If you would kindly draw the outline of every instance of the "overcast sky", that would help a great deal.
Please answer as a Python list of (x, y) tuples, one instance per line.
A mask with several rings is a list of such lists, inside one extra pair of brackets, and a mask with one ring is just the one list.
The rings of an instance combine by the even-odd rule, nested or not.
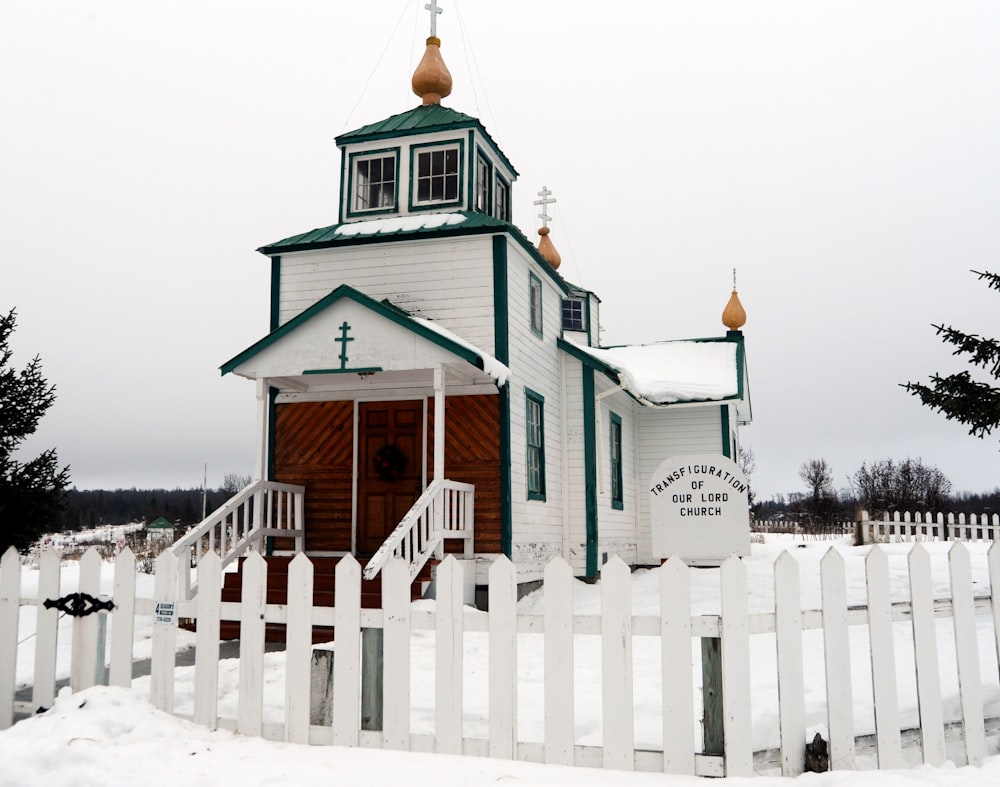
[[(924, 408), (897, 384), (963, 368), (933, 334), (931, 321), (1000, 336), (1000, 300), (968, 271), (1000, 267), (1000, 2), (928, 1), (800, 2), (441, 0), (438, 34), (456, 86), (446, 105), (480, 118), (521, 174), (514, 188), (514, 222), (534, 239), (536, 192), (545, 184), (554, 191), (552, 237), (563, 258), (561, 274), (600, 295), (605, 345), (718, 335), (735, 268), (743, 304), (754, 421), (742, 434), (757, 458), (753, 482), (759, 497), (804, 490), (796, 471), (806, 459), (823, 457), (832, 465), (838, 488), (866, 461), (919, 457), (942, 470), (958, 490), (987, 491), (1000, 485), (999, 441), (970, 438), (965, 429)], [(6, 0), (0, 10), (0, 226), (5, 245), (0, 277), (0, 309), (19, 311), (13, 345), (20, 366), (39, 353), (59, 396), (27, 450), (55, 446), (79, 488), (198, 486), (207, 462), (209, 485), (253, 469), (256, 400), (252, 382), (219, 374), (218, 367), (268, 331), (269, 264), (256, 247), (336, 220), (339, 158), (334, 136), (416, 105), (408, 83), (429, 28), (423, 0), (174, 1)]]

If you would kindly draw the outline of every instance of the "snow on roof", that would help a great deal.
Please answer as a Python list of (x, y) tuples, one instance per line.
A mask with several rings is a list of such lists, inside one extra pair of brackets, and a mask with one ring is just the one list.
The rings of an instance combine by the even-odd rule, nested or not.
[(421, 215), (378, 219), (343, 224), (336, 229), (336, 234), (342, 236), (371, 235), (382, 233), (386, 234), (398, 232), (414, 231), (422, 229), (432, 229), (444, 226), (459, 224), (465, 221), (465, 216), (459, 213)]
[(510, 375), (509, 368), (497, 359), (436, 322), (410, 314), (409, 319), (476, 354), (483, 361), (483, 371), (494, 379), (498, 387), (502, 387), (507, 381)]
[(716, 401), (739, 395), (739, 386), (737, 356), (737, 345), (729, 341), (686, 340), (606, 348), (602, 349), (573, 344), (582, 352), (591, 356), (617, 372), (623, 388), (641, 400), (654, 405), (698, 401)]

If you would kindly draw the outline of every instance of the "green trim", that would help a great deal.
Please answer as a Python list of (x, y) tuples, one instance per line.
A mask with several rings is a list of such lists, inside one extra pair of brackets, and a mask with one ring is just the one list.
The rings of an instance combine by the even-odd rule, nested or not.
[(594, 368), (584, 365), (582, 371), (583, 424), (584, 432), (585, 500), (586, 560), (586, 577), (597, 577), (599, 569), (598, 562), (598, 498), (596, 464), (597, 456)]
[(492, 240), (493, 252), (494, 346), (494, 356), (502, 363), (509, 366), (509, 309), (507, 244), (505, 235), (494, 235)]
[[(494, 200), (493, 190), (494, 182), (494, 164), (484, 149), (478, 145), (473, 146), (473, 141), (470, 131), (470, 148), (474, 149), (473, 164), (470, 168), (471, 172), (469, 182), (469, 192), (471, 196), (470, 206), (472, 210), (492, 216)], [(479, 163), (481, 158), (485, 162), (487, 170), (486, 183), (486, 209), (480, 210), (477, 205), (479, 193)]]
[(724, 404), (720, 406), (721, 415), (722, 451), (724, 456), (731, 459), (733, 458), (729, 405)]
[(512, 548), (512, 518), (511, 432), (511, 414), (510, 385), (506, 384), (499, 390), (500, 426), (500, 463), (501, 549), (503, 554), (509, 559), (513, 559)]
[[(464, 184), (466, 163), (465, 156), (466, 141), (461, 138), (452, 139), (411, 145), (409, 149), (409, 193), (408, 204), (410, 213), (425, 211), (435, 211), (439, 212), (443, 209), (461, 207), (464, 203)], [(416, 197), (418, 174), (415, 162), (416, 156), (426, 148), (447, 150), (454, 148), (458, 148), (458, 171), (457, 176), (458, 194), (456, 200), (437, 201), (433, 202), (417, 203)]]
[(583, 296), (584, 303), (586, 327), (586, 332), (588, 339), (588, 346), (599, 346), (599, 341), (595, 341), (598, 337), (593, 336), (592, 327), (591, 300), (588, 293)]
[(276, 401), (279, 393), (279, 389), (270, 385), (268, 388), (268, 399), (267, 403), (268, 413), (267, 420), (268, 428), (267, 439), (266, 480), (274, 480), (275, 470), (276, 416)]
[[(347, 193), (343, 196), (346, 202), (345, 209), (341, 213), (351, 218), (366, 217), (378, 217), (399, 211), (400, 165), (400, 148), (397, 146), (374, 150), (359, 151), (348, 154), (348, 161), (347, 178), (348, 184)], [(356, 163), (360, 160), (372, 158), (385, 158), (387, 154), (393, 154), (395, 162), (393, 205), (387, 208), (379, 208), (360, 210), (353, 207), (355, 200), (354, 181), (356, 169)]]
[[(623, 510), (623, 474), (622, 463), (623, 459), (622, 448), (622, 420), (620, 416), (609, 410), (609, 473), (611, 484), (610, 494), (612, 509), (617, 510)], [(613, 426), (618, 428), (616, 442)], [(617, 452), (617, 462), (614, 460)], [(617, 495), (614, 493), (617, 486)]]
[(381, 367), (365, 367), (361, 368), (311, 369), (301, 371), (303, 375), (338, 374), (351, 373), (358, 374), (380, 372), (385, 370)]
[(484, 360), (473, 350), (448, 338), (416, 321), (405, 311), (386, 302), (379, 302), (347, 285), (341, 285), (319, 301), (225, 363), (220, 368), (223, 375), (231, 372), (263, 350), (280, 340), (341, 299), (346, 298), (355, 302), (384, 318), (435, 344), (462, 359), (481, 369), (485, 368)]
[[(526, 488), (528, 500), (546, 501), (546, 471), (545, 434), (545, 419), (544, 396), (525, 387), (525, 434)], [(539, 433), (540, 444), (536, 446), (532, 445), (529, 429), (528, 408), (531, 403), (538, 404), (539, 420)], [(540, 491), (531, 491), (529, 450), (533, 447), (537, 447), (539, 451), (539, 481)]]
[(270, 304), (270, 323), (269, 330), (274, 331), (279, 327), (280, 313), (281, 259), (280, 255), (276, 255), (271, 258), (271, 278), (270, 287), (271, 291)]
[[(539, 338), (543, 338), (544, 324), (544, 311), (543, 307), (544, 291), (542, 287), (541, 279), (533, 272), (529, 272), (529, 313), (530, 329), (532, 334)], [(538, 290), (537, 313), (536, 313), (534, 293), (536, 285)], [(538, 325), (536, 328), (536, 316)]]

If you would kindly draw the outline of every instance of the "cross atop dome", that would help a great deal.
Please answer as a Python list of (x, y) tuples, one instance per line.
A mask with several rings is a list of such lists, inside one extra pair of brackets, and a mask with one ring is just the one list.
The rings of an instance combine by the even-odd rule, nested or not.
[(437, 0), (432, 0), (423, 7), (430, 12), (430, 37), (437, 37), (436, 26), (437, 16), (443, 13), (443, 9), (437, 6)]
[(542, 206), (542, 212), (537, 215), (542, 221), (542, 227), (547, 229), (548, 223), (551, 219), (547, 212), (548, 205), (556, 203), (556, 199), (551, 197), (552, 192), (547, 186), (543, 186), (541, 191), (538, 192), (538, 195), (541, 199), (534, 201), (533, 204)]
[(551, 197), (552, 191), (544, 185), (537, 195), (542, 199), (536, 200), (532, 204), (541, 206), (541, 212), (537, 215), (542, 221), (542, 227), (538, 229), (538, 234), (541, 236), (537, 247), (541, 255), (554, 269), (558, 269), (561, 262), (561, 257), (549, 237), (550, 230), (547, 223), (552, 220), (547, 211), (549, 205), (556, 203), (556, 199)]

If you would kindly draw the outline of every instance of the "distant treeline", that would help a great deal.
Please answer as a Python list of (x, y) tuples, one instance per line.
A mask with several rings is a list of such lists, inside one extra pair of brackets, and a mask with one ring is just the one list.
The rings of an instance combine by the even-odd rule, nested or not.
[[(203, 506), (203, 489), (144, 489), (80, 490), (73, 488), (66, 492), (63, 516), (64, 530), (76, 531), (89, 529), (104, 524), (117, 524), (139, 521), (150, 522), (161, 516), (171, 522), (187, 526), (201, 521)], [(205, 510), (210, 513), (231, 497), (232, 492), (221, 488), (207, 490)]]

